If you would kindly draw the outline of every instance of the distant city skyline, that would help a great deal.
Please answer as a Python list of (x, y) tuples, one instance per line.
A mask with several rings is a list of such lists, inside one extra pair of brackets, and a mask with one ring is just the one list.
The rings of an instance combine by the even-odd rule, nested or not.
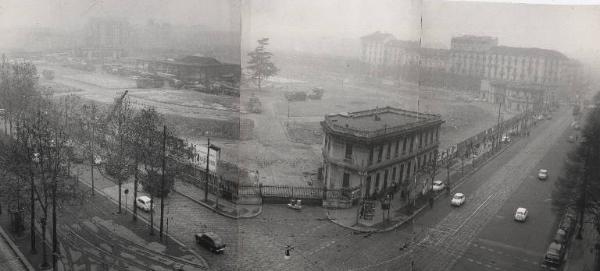
[(112, 18), (122, 18), (133, 24), (140, 24), (152, 19), (158, 22), (164, 22), (176, 25), (204, 25), (213, 30), (232, 31), (239, 31), (240, 18), (239, 14), (240, 0), (173, 0), (166, 3), (160, 0), (65, 0), (47, 1), (25, 0), (3, 0), (0, 4), (0, 28), (21, 28), (44, 27), (72, 30), (79, 29), (81, 25), (86, 23), (88, 19), (93, 17)]
[[(401, 40), (421, 40), (424, 47), (449, 49), (452, 36), (469, 35), (481, 35), (497, 37), (501, 45), (520, 47), (534, 47), (559, 51), (571, 57), (600, 65), (600, 51), (597, 47), (600, 35), (600, 5), (566, 6), (564, 1), (559, 5), (541, 5), (488, 2), (427, 0), (421, 1), (383, 1), (339, 0), (323, 1), (309, 0), (305, 1), (283, 0), (275, 1), (267, 0), (245, 1), (243, 16), (243, 48), (252, 48), (260, 37), (270, 37), (273, 50), (337, 54), (352, 57), (358, 57), (360, 50), (360, 37), (378, 31), (389, 33)], [(421, 28), (421, 14), (423, 24)]]

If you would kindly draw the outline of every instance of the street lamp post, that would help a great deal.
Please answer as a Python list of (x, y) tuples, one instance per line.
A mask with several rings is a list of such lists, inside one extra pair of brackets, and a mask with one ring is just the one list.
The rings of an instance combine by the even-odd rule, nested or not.
[[(42, 239), (42, 262), (40, 266), (40, 269), (44, 270), (49, 268), (50, 266), (47, 259), (46, 244), (46, 238), (45, 234), (43, 234)], [(46, 225), (46, 218), (44, 217), (42, 217), (40, 221), (42, 228), (42, 232), (45, 233)]]
[(356, 216), (356, 224), (358, 224), (359, 219), (360, 215), (360, 211), (362, 207), (364, 195), (363, 197), (363, 190), (362, 192), (363, 187), (364, 179), (366, 175), (366, 169), (364, 165), (364, 159), (361, 163), (361, 165), (358, 172), (360, 177), (359, 194), (359, 199)]

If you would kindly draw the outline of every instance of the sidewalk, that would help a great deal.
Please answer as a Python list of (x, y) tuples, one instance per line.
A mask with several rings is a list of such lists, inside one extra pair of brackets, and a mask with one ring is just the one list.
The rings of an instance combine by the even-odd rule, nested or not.
[(565, 257), (565, 264), (564, 271), (593, 271), (595, 257), (594, 252), (594, 246), (598, 240), (598, 236), (592, 224), (588, 223), (584, 223), (584, 229), (582, 233), (582, 240), (575, 238), (576, 232), (570, 245), (566, 256)]
[[(221, 198), (217, 201), (217, 197), (209, 192), (208, 197), (208, 202), (204, 202), (204, 190), (194, 185), (179, 180), (175, 182), (173, 191), (219, 214), (233, 219), (244, 218), (252, 218), (262, 214), (262, 205), (239, 205)], [(118, 195), (115, 185), (116, 183), (99, 168), (95, 167), (94, 173), (95, 187), (103, 191), (109, 195)], [(89, 179), (89, 165), (82, 165), (78, 164), (73, 166), (73, 172), (80, 171), (79, 176), (83, 179)], [(122, 190), (129, 189), (130, 204), (134, 202), (133, 196), (134, 181), (132, 176), (127, 182), (122, 185)], [(142, 189), (140, 184), (138, 188), (138, 196), (147, 195)]]
[(0, 266), (9, 270), (20, 271), (33, 271), (35, 270), (28, 260), (21, 252), (17, 246), (10, 238), (0, 225)]
[(175, 181), (175, 191), (180, 194), (189, 199), (214, 211), (215, 212), (227, 217), (235, 219), (242, 218), (252, 218), (262, 214), (262, 205), (247, 205), (235, 204), (224, 199), (218, 199), (215, 195), (208, 193), (208, 201), (204, 201), (204, 190), (197, 187), (197, 186), (181, 181)]
[[(390, 207), (388, 219), (388, 210), (381, 210), (381, 203), (375, 200), (375, 212), (372, 220), (357, 219), (358, 206), (346, 209), (326, 209), (326, 215), (330, 221), (340, 226), (360, 232), (384, 232), (394, 230), (413, 218), (426, 208), (429, 208), (428, 200), (428, 195), (418, 198), (411, 213), (406, 206), (406, 202), (401, 198), (398, 192), (393, 197)], [(496, 156), (504, 151), (510, 145), (502, 144), (501, 148), (498, 152), (494, 153), (489, 152), (480, 154), (478, 158), (465, 160), (463, 165), (460, 161), (450, 168), (451, 192), (452, 194), (458, 185), (464, 181), (464, 178), (469, 176)], [(442, 167), (434, 180), (441, 180), (445, 182), (447, 178), (447, 170)], [(434, 194), (433, 195), (436, 200), (440, 197), (447, 195), (445, 191), (441, 191)]]

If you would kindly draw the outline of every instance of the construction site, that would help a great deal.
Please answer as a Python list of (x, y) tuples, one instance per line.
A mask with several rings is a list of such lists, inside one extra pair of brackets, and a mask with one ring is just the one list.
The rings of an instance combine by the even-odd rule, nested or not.
[[(159, 72), (149, 73), (141, 71), (136, 73), (117, 65), (103, 65), (96, 69), (80, 69), (48, 62), (36, 64), (46, 72), (40, 84), (49, 86), (56, 95), (76, 94), (82, 98), (104, 103), (112, 103), (115, 96), (127, 89), (134, 107), (152, 106), (162, 113), (167, 121), (173, 124), (178, 134), (192, 144), (206, 144), (207, 139), (221, 147), (221, 162), (226, 176), (233, 178), (239, 177), (241, 183), (261, 183), (271, 185), (313, 186), (319, 183), (318, 173), (322, 163), (321, 148), (323, 134), (319, 123), (327, 114), (356, 111), (388, 106), (392, 106), (420, 112), (441, 114), (445, 121), (440, 138), (440, 150), (448, 147), (497, 122), (499, 113), (497, 107), (471, 97), (469, 93), (461, 91), (425, 88), (409, 83), (390, 84), (369, 82), (359, 75), (360, 69), (350, 61), (324, 58), (316, 59), (281, 55), (274, 59), (281, 70), (280, 74), (269, 79), (260, 92), (251, 82), (243, 82), (240, 96), (198, 90), (175, 79)], [(311, 68), (316, 60), (328, 69), (317, 72)], [(506, 119), (513, 115), (509, 112), (501, 111), (501, 118)]]

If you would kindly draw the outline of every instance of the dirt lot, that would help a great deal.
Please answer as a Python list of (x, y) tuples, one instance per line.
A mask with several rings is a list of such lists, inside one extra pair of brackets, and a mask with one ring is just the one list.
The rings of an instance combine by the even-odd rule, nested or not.
[[(430, 90), (426, 91), (410, 84), (396, 86), (366, 83), (357, 76), (344, 72), (345, 69), (332, 68), (328, 71), (323, 71), (308, 61), (304, 63), (296, 58), (289, 62), (278, 62), (282, 72), (276, 77), (271, 79), (263, 91), (259, 92), (250, 88), (242, 90), (242, 104), (253, 94), (259, 97), (263, 105), (263, 112), (259, 114), (248, 114), (244, 116), (255, 121), (256, 126), (252, 140), (242, 142), (239, 146), (239, 163), (248, 168), (257, 168), (261, 173), (261, 181), (267, 183), (297, 185), (304, 185), (309, 182), (305, 176), (307, 172), (315, 172), (322, 163), (321, 149), (322, 133), (319, 123), (326, 114), (355, 111), (387, 106), (391, 106), (417, 111), (417, 99), (420, 112), (441, 114), (444, 121), (440, 137), (440, 148), (445, 148), (458, 142), (495, 124), (498, 117), (497, 107), (486, 103), (470, 101), (468, 95), (456, 91)], [(325, 93), (321, 100), (308, 100), (301, 102), (288, 102), (283, 95), (289, 91), (308, 91), (317, 86), (325, 88)], [(501, 118), (509, 118), (513, 114), (506, 112), (502, 112)]]
[[(312, 183), (308, 175), (316, 173), (322, 162), (321, 148), (322, 132), (319, 124), (326, 114), (355, 111), (387, 106), (392, 106), (410, 110), (417, 110), (417, 99), (419, 112), (440, 113), (445, 121), (442, 128), (440, 149), (454, 144), (497, 123), (497, 107), (483, 102), (470, 102), (466, 95), (455, 91), (423, 90), (412, 84), (397, 85), (366, 83), (360, 74), (355, 62), (337, 59), (318, 61), (296, 57), (278, 58), (274, 59), (281, 70), (280, 74), (268, 81), (259, 93), (253, 86), (243, 87), (240, 98), (216, 96), (186, 90), (160, 89), (134, 89), (131, 80), (98, 72), (89, 73), (58, 67), (54, 83), (82, 90), (77, 93), (82, 97), (111, 104), (114, 97), (125, 88), (129, 89), (131, 97), (140, 105), (152, 105), (167, 116), (168, 122), (174, 124), (178, 132), (192, 143), (204, 144), (209, 136), (212, 143), (222, 147), (221, 159), (249, 170), (258, 170), (261, 182), (268, 184), (308, 185)], [(309, 91), (315, 87), (322, 87), (325, 91), (322, 99), (299, 102), (288, 102), (283, 96), (288, 91)], [(239, 126), (239, 119), (247, 119), (255, 129), (239, 131), (247, 140), (238, 140), (234, 138), (209, 132), (233, 124)], [(262, 114), (246, 113), (245, 105), (252, 94), (256, 95), (262, 103)], [(502, 112), (502, 118), (510, 117), (510, 113)]]

